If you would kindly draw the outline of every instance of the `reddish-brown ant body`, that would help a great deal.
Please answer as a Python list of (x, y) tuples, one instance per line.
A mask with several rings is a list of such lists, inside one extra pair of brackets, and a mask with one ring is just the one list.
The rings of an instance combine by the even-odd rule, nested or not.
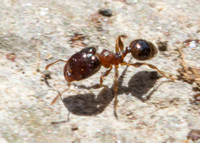
[[(60, 59), (46, 66), (46, 71), (51, 66), (56, 63), (61, 61), (66, 63), (64, 69), (64, 74), (65, 78), (68, 83), (69, 86), (71, 82), (76, 81), (82, 80), (87, 78), (98, 72), (101, 66), (103, 66), (108, 69), (100, 78), (100, 86), (104, 86), (103, 83), (103, 78), (109, 74), (112, 69), (113, 65), (115, 69), (114, 88), (114, 114), (117, 118), (117, 105), (118, 99), (117, 101), (118, 81), (118, 69), (119, 65), (126, 65), (130, 66), (139, 67), (143, 65), (147, 65), (151, 68), (156, 70), (165, 77), (174, 80), (174, 78), (170, 76), (167, 76), (156, 67), (150, 64), (137, 62), (135, 63), (126, 63), (124, 60), (125, 56), (129, 53), (131, 53), (134, 58), (141, 61), (148, 60), (152, 58), (157, 54), (157, 50), (156, 48), (152, 43), (142, 39), (138, 39), (131, 42), (129, 46), (127, 46), (124, 50), (124, 45), (121, 39), (124, 36), (120, 36), (116, 39), (115, 52), (115, 53), (111, 51), (105, 49), (99, 54), (97, 53), (95, 48), (91, 47), (85, 48), (71, 56), (69, 60), (65, 61)], [(52, 102), (52, 105), (62, 94), (62, 93), (58, 95), (57, 95)], [(67, 91), (69, 89), (65, 89), (63, 93)]]

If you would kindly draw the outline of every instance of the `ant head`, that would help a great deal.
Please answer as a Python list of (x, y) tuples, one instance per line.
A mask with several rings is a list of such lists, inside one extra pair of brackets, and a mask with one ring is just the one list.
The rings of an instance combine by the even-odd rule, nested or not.
[(157, 50), (155, 46), (153, 45), (154, 44), (145, 40), (139, 39), (136, 40), (132, 41), (129, 46), (129, 49), (132, 54), (133, 57), (138, 60), (148, 60), (152, 58), (157, 54)]

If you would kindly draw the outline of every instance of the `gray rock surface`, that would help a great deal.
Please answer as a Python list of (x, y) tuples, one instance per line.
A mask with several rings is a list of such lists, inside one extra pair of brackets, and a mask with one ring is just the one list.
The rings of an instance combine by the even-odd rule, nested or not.
[[(180, 67), (177, 49), (180, 43), (188, 39), (200, 39), (199, 31), (200, 21), (200, 0), (127, 0), (127, 3), (119, 0), (78, 0), (74, 1), (70, 0), (36, 0), (32, 1), (26, 0), (2, 0), (0, 7), (0, 118), (0, 143), (72, 143), (84, 143), (88, 142), (99, 143), (182, 143), (186, 140), (188, 134), (191, 129), (200, 129), (200, 106), (192, 103), (194, 93), (191, 85), (182, 81), (168, 82), (169, 80), (163, 77), (158, 79), (154, 78), (155, 72), (147, 67), (136, 68), (130, 67), (120, 67), (119, 88), (118, 121), (113, 115), (113, 93), (112, 89), (113, 81), (113, 70), (104, 82), (109, 88), (91, 89), (85, 89), (72, 86), (69, 91), (63, 95), (64, 103), (59, 99), (54, 105), (50, 105), (51, 101), (57, 94), (57, 92), (48, 87), (42, 79), (42, 74), (46, 65), (58, 59), (67, 59), (74, 53), (87, 46), (98, 46), (98, 52), (105, 48), (110, 50), (114, 50), (115, 40), (118, 35), (124, 34), (129, 37), (123, 41), (126, 46), (134, 39), (141, 38), (146, 39), (155, 43), (159, 40), (164, 41), (168, 41), (168, 51), (160, 52), (157, 57), (147, 62), (158, 67), (160, 70), (174, 74), (178, 74), (176, 70)], [(67, 88), (67, 83), (63, 76), (63, 69), (64, 63), (58, 63), (50, 68), (52, 78), (48, 81), (56, 90), (61, 91)], [(186, 59), (191, 65), (200, 67), (200, 45), (193, 49), (184, 49)], [(99, 83), (99, 77), (106, 69), (102, 67), (99, 72), (93, 76), (76, 84), (90, 86)], [(105, 9), (112, 9), (113, 15), (110, 17), (105, 17), (98, 14), (99, 9)], [(69, 41), (75, 32), (86, 36), (77, 42)], [(16, 56), (15, 61), (10, 60), (5, 57), (13, 52)], [(152, 93), (150, 98), (145, 101), (145, 96)], [(124, 60), (129, 61), (130, 55)], [(39, 66), (40, 72), (35, 72)], [(71, 113), (67, 122), (69, 110)]]

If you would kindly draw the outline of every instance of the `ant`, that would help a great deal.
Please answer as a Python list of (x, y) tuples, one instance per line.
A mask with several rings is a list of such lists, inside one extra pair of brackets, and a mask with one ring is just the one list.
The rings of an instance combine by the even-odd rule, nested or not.
[(108, 69), (106, 72), (101, 75), (100, 80), (100, 87), (105, 87), (105, 85), (103, 85), (103, 79), (109, 74), (113, 67), (114, 66), (115, 73), (114, 82), (114, 114), (117, 119), (117, 107), (118, 99), (117, 101), (118, 83), (118, 69), (119, 65), (133, 66), (137, 68), (138, 67), (145, 65), (155, 70), (165, 77), (172, 80), (175, 80), (175, 78), (171, 76), (167, 76), (155, 66), (147, 63), (140, 62), (132, 63), (128, 63), (124, 61), (124, 59), (128, 53), (131, 53), (134, 58), (138, 60), (143, 61), (151, 59), (158, 53), (157, 48), (150, 42), (142, 39), (138, 39), (131, 42), (129, 46), (127, 46), (124, 50), (124, 45), (121, 39), (121, 38), (125, 38), (126, 36), (121, 35), (117, 37), (115, 47), (115, 53), (106, 49), (105, 49), (99, 54), (97, 53), (95, 48), (93, 47), (89, 47), (85, 48), (71, 56), (67, 61), (60, 59), (46, 66), (45, 70), (48, 70), (48, 68), (58, 62), (64, 62), (66, 63), (64, 67), (64, 76), (66, 80), (68, 83), (68, 88), (63, 91), (63, 92), (58, 94), (50, 104), (54, 104), (58, 98), (59, 97), (65, 92), (69, 89), (70, 83), (74, 81), (79, 81), (87, 78), (93, 75), (100, 70), (100, 67), (103, 66)]

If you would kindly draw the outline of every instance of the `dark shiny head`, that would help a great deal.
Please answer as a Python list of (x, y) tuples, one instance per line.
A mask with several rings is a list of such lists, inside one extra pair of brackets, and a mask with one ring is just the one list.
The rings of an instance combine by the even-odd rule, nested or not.
[(132, 41), (129, 46), (131, 52), (133, 57), (138, 60), (148, 60), (152, 58), (157, 54), (157, 50), (155, 46), (152, 43), (145, 40), (139, 39)]

